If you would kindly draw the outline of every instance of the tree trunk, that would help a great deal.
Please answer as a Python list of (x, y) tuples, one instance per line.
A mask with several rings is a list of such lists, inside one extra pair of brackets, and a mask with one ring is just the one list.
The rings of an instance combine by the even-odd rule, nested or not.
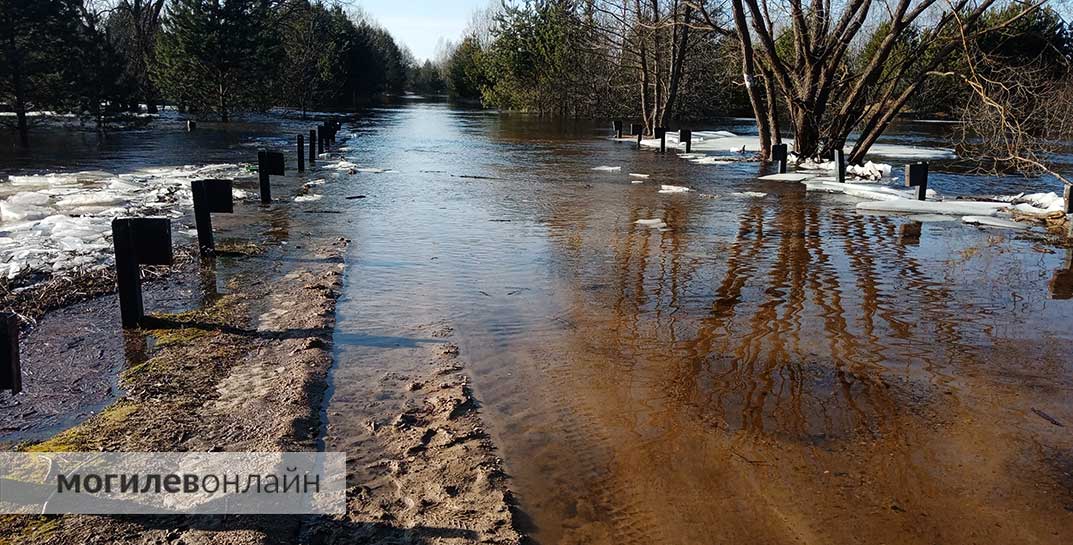
[(771, 145), (771, 129), (769, 125), (768, 108), (764, 104), (756, 85), (754, 59), (754, 53), (743, 9), (741, 0), (732, 0), (735, 24), (739, 37), (739, 42), (742, 51), (743, 77), (758, 129), (760, 144), (760, 158), (765, 161), (770, 157)]
[(21, 145), (25, 147), (29, 145), (28, 130), (28, 125), (24, 106), (20, 104), (17, 99), (16, 105), (17, 129)]
[(772, 145), (777, 144), (782, 142), (780, 125), (778, 119), (778, 100), (776, 86), (777, 84), (774, 79), (774, 75), (768, 70), (763, 70), (768, 119), (768, 123), (770, 128), (770, 140)]

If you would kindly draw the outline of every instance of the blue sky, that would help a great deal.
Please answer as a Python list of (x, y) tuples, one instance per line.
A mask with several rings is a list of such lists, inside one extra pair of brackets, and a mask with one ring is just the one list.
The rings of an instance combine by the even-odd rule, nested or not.
[(358, 0), (355, 4), (392, 34), (397, 42), (410, 48), (416, 58), (420, 60), (434, 57), (437, 43), (442, 39), (457, 41), (470, 21), (474, 11), (489, 6), (489, 0)]

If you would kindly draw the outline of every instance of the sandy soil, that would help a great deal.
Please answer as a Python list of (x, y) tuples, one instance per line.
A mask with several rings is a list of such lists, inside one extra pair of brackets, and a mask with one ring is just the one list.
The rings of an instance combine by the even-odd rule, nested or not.
[(520, 543), (520, 536), (514, 529), (508, 480), (479, 416), (479, 405), (469, 386), (458, 347), (448, 342), (450, 329), (441, 325), (426, 328), (429, 336), (446, 342), (425, 344), (397, 356), (413, 362), (409, 369), (389, 372), (368, 381), (369, 396), (359, 404), (361, 415), (350, 414), (348, 418), (363, 418), (365, 429), (339, 438), (334, 427), (328, 429), (328, 443), (347, 450), (353, 486), (348, 491), (348, 516), (318, 521), (307, 529), (309, 543), (478, 543), (501, 544)]

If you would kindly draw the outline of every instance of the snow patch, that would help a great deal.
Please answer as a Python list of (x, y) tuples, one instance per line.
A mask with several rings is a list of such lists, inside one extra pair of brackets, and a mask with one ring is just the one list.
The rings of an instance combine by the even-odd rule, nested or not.
[(608, 166), (604, 165), (602, 166), (593, 167), (591, 170), (595, 171), (608, 172), (615, 172), (621, 170), (621, 166)]
[(961, 219), (964, 223), (990, 227), (1004, 228), (1018, 230), (1026, 230), (1030, 228), (1028, 225), (1014, 221), (1006, 219), (987, 216), (963, 216)]
[(691, 191), (691, 189), (686, 187), (680, 186), (671, 185), (663, 184), (658, 192), (659, 193), (683, 193)]
[[(74, 270), (109, 266), (112, 261), (111, 219), (119, 215), (180, 217), (192, 206), (191, 181), (204, 178), (233, 179), (246, 174), (244, 167), (233, 164), (220, 164), (200, 167), (190, 166), (146, 169), (119, 175), (100, 171), (16, 176), (9, 177), (7, 183), (0, 183), (0, 271), (11, 279), (35, 273), (63, 275)], [(233, 194), (239, 201), (248, 197), (247, 191), (235, 189)]]
[(663, 220), (659, 218), (654, 218), (652, 219), (639, 219), (634, 222), (636, 224), (646, 226), (650, 228), (657, 229), (664, 229), (667, 225)]

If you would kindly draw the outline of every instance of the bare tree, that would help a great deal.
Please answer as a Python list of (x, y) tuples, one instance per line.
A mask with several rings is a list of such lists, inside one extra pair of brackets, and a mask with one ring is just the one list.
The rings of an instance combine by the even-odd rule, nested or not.
[[(848, 157), (851, 162), (859, 162), (923, 83), (948, 56), (958, 52), (960, 44), (954, 27), (961, 24), (969, 34), (980, 34), (1040, 7), (1046, 0), (1027, 5), (1004, 20), (985, 20), (984, 15), (996, 5), (997, 0), (896, 0), (880, 3), (873, 0), (852, 0), (836, 5), (827, 0), (814, 0), (807, 4), (799, 0), (730, 0), (731, 25), (719, 17), (709, 2), (693, 1), (708, 29), (733, 36), (742, 44), (744, 75), (762, 137), (762, 155), (767, 156), (768, 143), (778, 140), (778, 133), (770, 129), (777, 118), (771, 112), (777, 96), (782, 100), (793, 130), (795, 151), (803, 158), (826, 157), (835, 149), (844, 147), (851, 132), (861, 133)], [(883, 21), (873, 46), (852, 64), (853, 46), (866, 38), (866, 23), (882, 15)], [(761, 101), (755, 88), (757, 65), (764, 76), (766, 100)]]

